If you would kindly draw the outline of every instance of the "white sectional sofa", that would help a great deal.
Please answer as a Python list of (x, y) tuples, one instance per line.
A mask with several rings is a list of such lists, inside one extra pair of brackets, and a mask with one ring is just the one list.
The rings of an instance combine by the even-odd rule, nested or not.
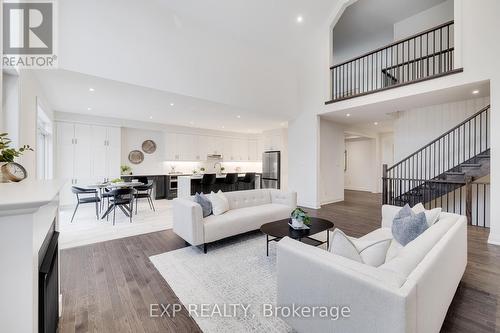
[[(278, 286), (277, 306), (318, 306), (339, 307), (346, 306), (350, 307), (350, 316), (335, 320), (316, 317), (307, 319), (294, 317), (282, 318), (298, 332), (339, 332), (428, 333), (439, 332), (450, 304), (465, 270), (467, 262), (467, 224), (466, 217), (447, 213), (441, 213), (438, 221), (417, 238), (398, 251), (397, 255), (378, 267), (369, 266), (296, 241), (286, 237), (278, 243), (277, 264)], [(401, 207), (387, 206), (382, 207), (382, 227), (363, 237), (373, 238), (391, 237), (392, 220)]]
[(253, 190), (228, 192), (224, 193), (229, 202), (229, 211), (217, 216), (213, 215), (203, 218), (201, 206), (192, 200), (192, 197), (188, 198), (178, 198), (173, 201), (173, 231), (191, 245), (195, 246), (203, 244), (205, 253), (206, 253), (206, 244), (228, 237), (259, 229), (263, 224), (274, 221), (290, 217), (292, 210), (296, 208), (297, 197), (295, 192), (285, 192), (274, 189), (257, 189)]

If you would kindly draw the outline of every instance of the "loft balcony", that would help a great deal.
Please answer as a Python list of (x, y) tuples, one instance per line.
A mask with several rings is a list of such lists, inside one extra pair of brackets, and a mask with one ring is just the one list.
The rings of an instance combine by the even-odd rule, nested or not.
[(454, 21), (450, 21), (440, 25), (404, 39), (395, 42), (347, 61), (335, 65), (330, 68), (332, 85), (331, 100), (324, 104), (333, 103), (356, 97), (374, 93), (411, 84), (452, 74), (462, 72), (462, 68), (456, 69), (454, 65)]

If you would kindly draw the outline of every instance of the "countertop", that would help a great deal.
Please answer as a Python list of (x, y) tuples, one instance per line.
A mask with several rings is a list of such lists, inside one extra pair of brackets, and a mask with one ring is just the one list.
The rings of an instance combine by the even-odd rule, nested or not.
[[(201, 174), (197, 174), (199, 175), (183, 175), (178, 177), (187, 177), (193, 179), (202, 179), (203, 175)], [(219, 179), (225, 178), (227, 174), (219, 174), (215, 177)], [(239, 172), (238, 177), (244, 177), (245, 175), (245, 173), (240, 173)], [(261, 175), (259, 174), (261, 173), (256, 173), (257, 176)]]
[(59, 193), (65, 182), (62, 180), (27, 180), (17, 183), (0, 183), (0, 215), (8, 211), (17, 210), (34, 210), (51, 202)]

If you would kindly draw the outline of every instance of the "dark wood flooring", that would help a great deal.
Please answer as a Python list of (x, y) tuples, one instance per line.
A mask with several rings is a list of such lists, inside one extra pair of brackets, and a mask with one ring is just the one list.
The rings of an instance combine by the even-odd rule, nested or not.
[[(172, 290), (153, 266), (147, 257), (183, 247), (185, 242), (169, 230), (116, 240), (61, 251), (61, 285), (63, 297), (63, 309), (59, 332), (200, 332), (199, 328), (185, 310), (174, 318), (149, 318), (149, 304), (170, 304), (179, 302)], [(500, 308), (496, 305), (500, 299), (500, 246), (487, 245), (488, 229), (469, 227), (468, 234), (468, 266), (447, 315), (441, 332), (500, 332)], [(327, 218), (335, 222), (336, 226), (352, 236), (360, 236), (378, 228), (381, 220), (380, 203), (380, 196), (364, 192), (346, 191), (344, 202), (327, 205), (316, 211), (311, 211), (311, 215)]]

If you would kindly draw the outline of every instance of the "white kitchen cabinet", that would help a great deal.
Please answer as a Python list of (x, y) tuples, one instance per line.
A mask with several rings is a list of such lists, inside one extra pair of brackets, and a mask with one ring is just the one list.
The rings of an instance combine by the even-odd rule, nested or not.
[(178, 134), (176, 139), (177, 143), (176, 152), (175, 156), (179, 156), (179, 160), (184, 161), (195, 161), (200, 159), (197, 143), (197, 138), (195, 135), (187, 134)]
[(120, 169), (121, 135), (120, 128), (63, 122), (57, 122), (57, 178), (68, 180), (60, 195), (61, 206), (75, 203), (75, 198), (71, 191), (71, 186), (76, 185), (84, 186), (95, 182), (104, 180), (104, 178), (115, 178), (120, 176)]
[(259, 160), (258, 149), (258, 141), (256, 140), (248, 140), (248, 159), (251, 161), (257, 161)]
[(177, 147), (177, 134), (175, 133), (165, 133), (164, 138), (165, 138), (164, 142), (165, 146), (165, 159), (168, 161), (173, 161), (180, 160), (180, 155), (178, 154)]
[(248, 140), (246, 139), (238, 139), (239, 154), (238, 155), (238, 161), (248, 161), (249, 159)]
[(263, 141), (264, 151), (281, 151), (283, 146), (282, 141), (282, 136), (279, 134), (268, 134), (270, 135), (265, 135)]

